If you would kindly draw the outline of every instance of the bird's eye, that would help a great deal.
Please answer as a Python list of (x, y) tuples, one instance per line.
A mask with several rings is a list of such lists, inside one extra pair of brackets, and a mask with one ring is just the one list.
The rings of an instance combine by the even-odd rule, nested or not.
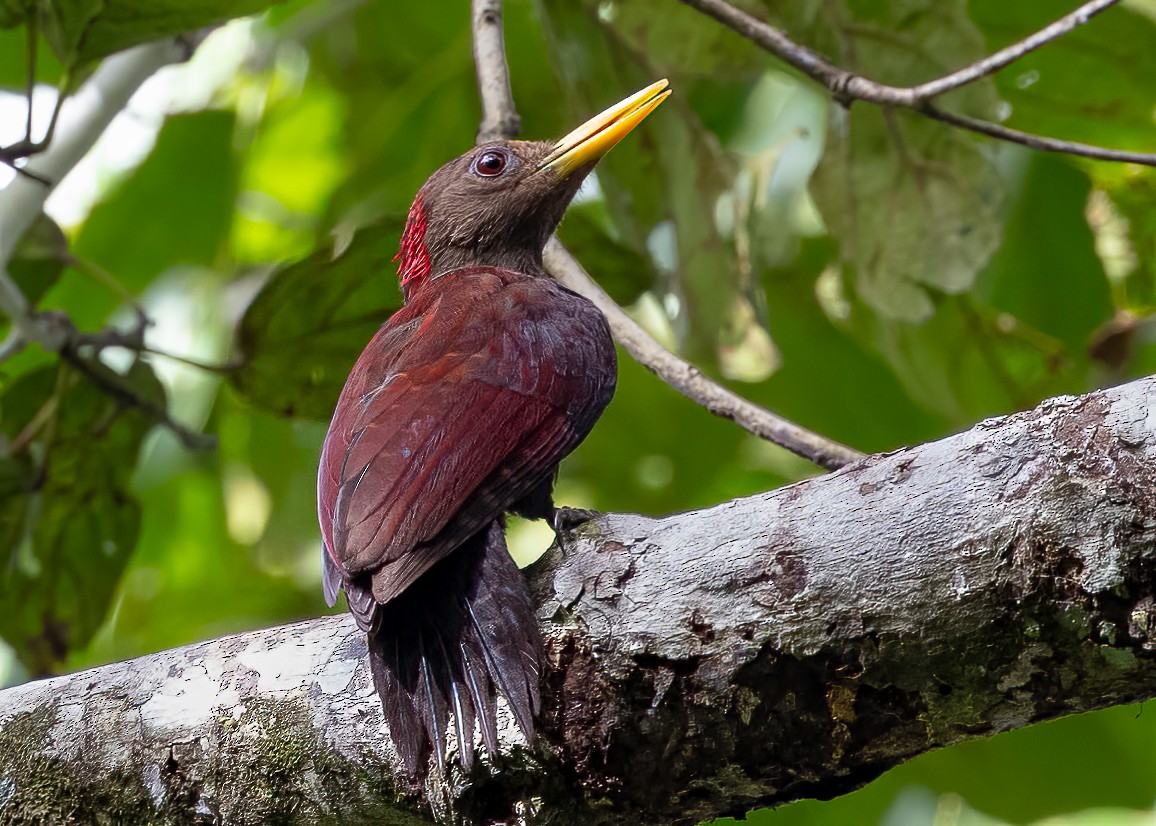
[(508, 167), (509, 157), (506, 152), (498, 149), (491, 149), (480, 154), (475, 160), (473, 166), (473, 171), (477, 174), (484, 177), (495, 177), (501, 174)]

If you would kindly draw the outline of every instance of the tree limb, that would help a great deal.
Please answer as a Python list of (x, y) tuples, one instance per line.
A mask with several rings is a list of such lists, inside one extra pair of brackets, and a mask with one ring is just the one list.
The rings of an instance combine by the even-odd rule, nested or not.
[[(839, 795), (930, 749), (1084, 710), (1156, 697), (1156, 377), (1111, 390), (1047, 401), (1034, 410), (989, 421), (942, 441), (864, 459), (830, 475), (705, 510), (661, 519), (609, 514), (584, 525), (531, 573), (548, 650), (541, 740), (533, 753), (519, 747), (514, 725), (505, 725), (500, 762), (426, 787), (437, 811), (471, 822), (503, 821), (533, 809), (549, 824), (685, 824), (806, 797)], [(129, 823), (214, 817), (228, 823), (426, 822), (425, 808), (401, 798), (361, 635), (347, 617), (331, 617), (235, 636), (0, 691), (0, 822), (51, 822), (116, 806)]]
[[(808, 430), (750, 401), (706, 376), (697, 368), (668, 350), (627, 314), (591, 277), (555, 235), (547, 245), (544, 256), (545, 268), (564, 286), (584, 296), (598, 307), (606, 317), (615, 339), (637, 361), (677, 391), (714, 414), (730, 420), (751, 433), (780, 446), (829, 470), (836, 469), (863, 456), (860, 452)], [(520, 123), (512, 93), (502, 37), (501, 18), (501, 0), (473, 0), (473, 29), (474, 51), (483, 114), (477, 143), (516, 136)]]
[(1009, 65), (1027, 54), (1083, 25), (1093, 16), (1117, 4), (1120, 0), (1093, 0), (1035, 33), (981, 60), (936, 79), (910, 87), (898, 87), (880, 83), (837, 66), (818, 53), (790, 39), (785, 32), (735, 7), (725, 0), (680, 0), (685, 4), (709, 16), (824, 86), (843, 106), (857, 100), (884, 106), (906, 108), (950, 125), (1035, 149), (1106, 160), (1156, 166), (1156, 154), (1116, 150), (1032, 134), (983, 120), (945, 111), (932, 103), (933, 98), (976, 81)]

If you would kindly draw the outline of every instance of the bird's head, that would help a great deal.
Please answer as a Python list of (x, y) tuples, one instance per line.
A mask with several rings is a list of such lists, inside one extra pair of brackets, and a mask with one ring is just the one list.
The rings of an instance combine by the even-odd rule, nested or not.
[(670, 95), (666, 79), (657, 82), (594, 117), (557, 142), (501, 141), (484, 143), (438, 169), (421, 188), (410, 209), (398, 254), (400, 280), (406, 292), (438, 275), (467, 266), (488, 265), (530, 272), (540, 271), (542, 250), (575, 193), (600, 158)]

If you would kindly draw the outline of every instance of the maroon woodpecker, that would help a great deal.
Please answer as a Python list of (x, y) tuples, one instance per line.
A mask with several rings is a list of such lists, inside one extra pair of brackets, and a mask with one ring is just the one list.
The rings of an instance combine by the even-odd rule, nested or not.
[(505, 549), (504, 513), (557, 520), (551, 490), (559, 462), (581, 442), (612, 397), (616, 379), (616, 356), (605, 318), (588, 300), (558, 285), (544, 271), (541, 254), (572, 198), (597, 161), (669, 95), (664, 79), (605, 111), (556, 143), (499, 140), (475, 148), (436, 171), (419, 191), (409, 212), (398, 256), (404, 305), (382, 326), (356, 362), (339, 398), (321, 454), (318, 487), (325, 597), (331, 606), (342, 588), (358, 625), (368, 633), (369, 662), (392, 739), (412, 780), (426, 775), (431, 752), (443, 769), (451, 720), (462, 766), (472, 765), (476, 730), (490, 755), (497, 751), (497, 695), (502, 694), (523, 734), (530, 740), (539, 706), (540, 641), (526, 582)]

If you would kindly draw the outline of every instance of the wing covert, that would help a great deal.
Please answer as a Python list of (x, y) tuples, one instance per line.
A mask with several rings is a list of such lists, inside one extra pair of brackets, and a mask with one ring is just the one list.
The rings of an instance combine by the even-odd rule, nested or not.
[[(563, 305), (558, 318), (543, 320), (517, 313), (518, 297), (507, 290), (480, 302), (476, 294), (461, 302), (445, 290), (415, 328), (412, 319), (398, 319), (412, 331), (400, 341), (386, 325), (362, 355), (343, 392), (326, 443), (319, 480), (322, 526), (329, 553), (347, 577), (372, 574), (374, 598), (382, 604), (398, 594), (433, 564), (499, 516), (552, 475), (559, 461), (581, 441), (612, 393), (614, 380), (612, 349), (608, 370), (605, 350), (584, 354), (590, 318)], [(583, 370), (583, 362), (603, 365), (601, 370)], [(596, 323), (606, 324), (596, 309)], [(421, 335), (436, 330), (436, 338)]]

